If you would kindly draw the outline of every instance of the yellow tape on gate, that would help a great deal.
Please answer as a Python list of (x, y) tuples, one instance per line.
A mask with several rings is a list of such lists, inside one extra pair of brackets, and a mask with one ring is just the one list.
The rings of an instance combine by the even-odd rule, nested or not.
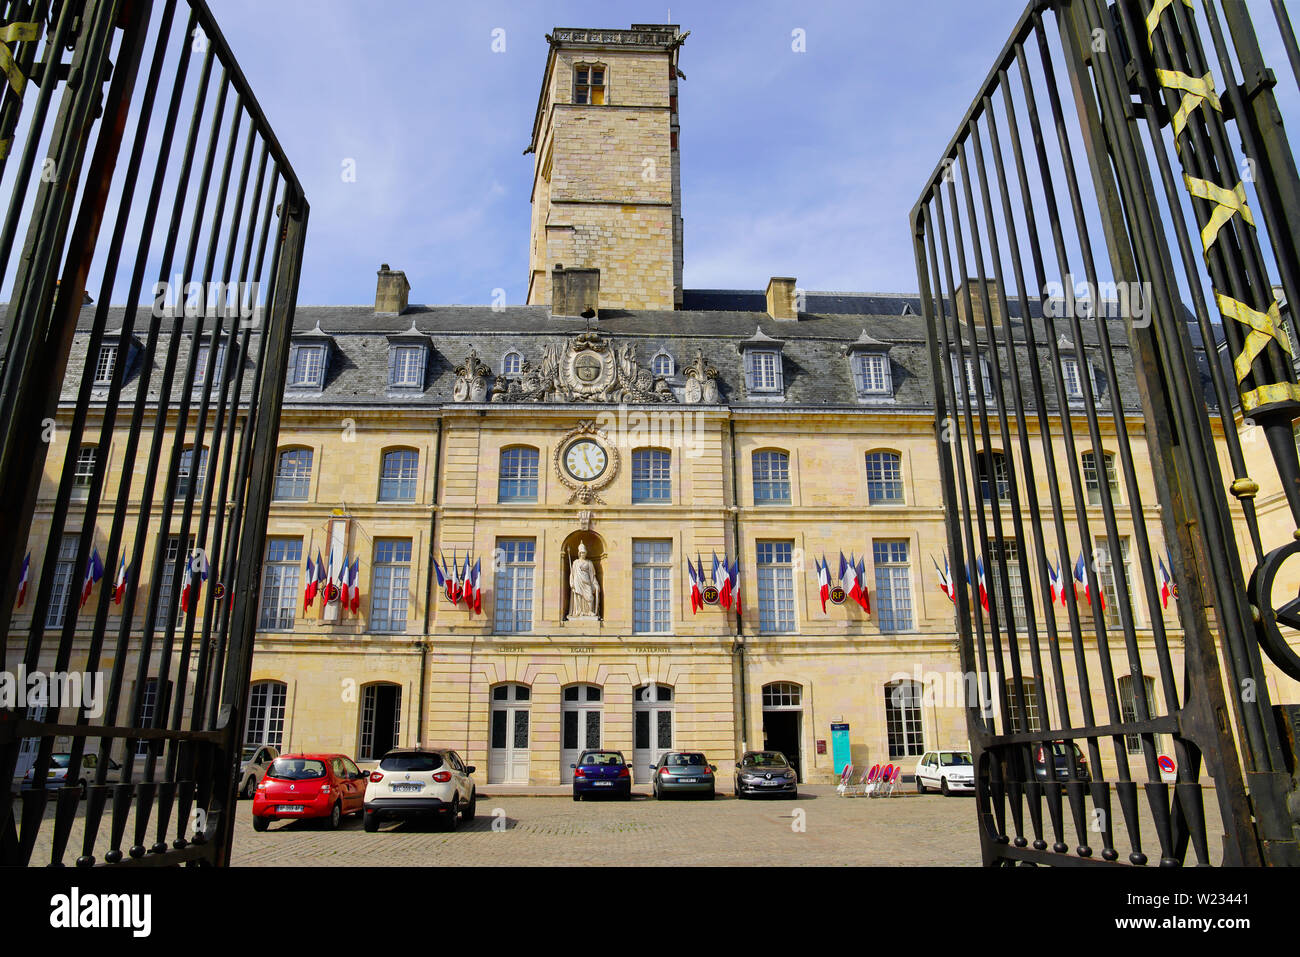
[(1247, 414), (1264, 405), (1285, 401), (1300, 402), (1300, 386), (1293, 383), (1280, 383), (1272, 385), (1263, 386), (1241, 395), (1241, 406), (1243, 414)]
[(1219, 186), (1206, 180), (1192, 177), (1185, 172), (1184, 179), (1188, 191), (1195, 197), (1215, 203), (1216, 207), (1201, 232), (1202, 245), (1206, 253), (1217, 238), (1219, 231), (1235, 214), (1240, 213), (1245, 222), (1254, 227), (1255, 223), (1248, 205), (1243, 183), (1239, 182), (1235, 187), (1231, 189)]
[(1179, 108), (1173, 118), (1175, 143), (1185, 127), (1188, 118), (1192, 110), (1207, 102), (1217, 111), (1222, 112), (1221, 104), (1214, 88), (1212, 73), (1206, 73), (1204, 77), (1197, 78), (1181, 72), (1156, 69), (1156, 75), (1161, 85), (1168, 89), (1183, 91), (1185, 95)]
[(1291, 349), (1286, 336), (1280, 334), (1278, 327), (1281, 322), (1279, 306), (1276, 300), (1263, 312), (1252, 308), (1240, 301), (1216, 292), (1216, 300), (1223, 317), (1232, 319), (1248, 327), (1250, 331), (1247, 335), (1241, 352), (1232, 363), (1239, 384), (1250, 374), (1253, 361), (1268, 344), (1270, 340), (1276, 342), (1290, 356)]
[[(1159, 21), (1165, 10), (1173, 4), (1174, 0), (1156, 0), (1146, 18), (1146, 24), (1149, 44), (1152, 44), (1152, 37), (1155, 31), (1159, 26)], [(1193, 0), (1182, 0), (1185, 6), (1194, 10)]]
[(9, 23), (0, 28), (0, 70), (7, 79), (14, 92), (21, 95), (25, 86), (26, 78), (17, 64), (8, 46), (12, 42), (34, 42), (39, 35), (39, 24), (31, 22)]

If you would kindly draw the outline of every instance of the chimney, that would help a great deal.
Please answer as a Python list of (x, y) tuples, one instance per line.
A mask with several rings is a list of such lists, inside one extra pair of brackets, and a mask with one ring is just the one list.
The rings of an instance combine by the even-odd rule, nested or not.
[(399, 314), (405, 311), (408, 305), (410, 286), (403, 271), (391, 269), (386, 262), (379, 268), (375, 302), (375, 314)]
[(766, 288), (766, 294), (767, 312), (771, 318), (781, 320), (798, 320), (795, 298), (796, 279), (792, 277), (771, 277)]
[(991, 278), (985, 280), (983, 285), (978, 278), (969, 278), (957, 289), (956, 302), (956, 309), (959, 322), (968, 323), (971, 317), (967, 315), (966, 292), (969, 289), (973, 317), (978, 327), (982, 327), (985, 320), (984, 288), (987, 287), (989, 298), (989, 315), (994, 326), (1001, 326), (1004, 318), (999, 300), (997, 281)]
[(552, 297), (551, 316), (594, 318), (598, 316), (600, 273), (599, 268), (571, 268), (567, 270), (558, 262), (552, 272)]

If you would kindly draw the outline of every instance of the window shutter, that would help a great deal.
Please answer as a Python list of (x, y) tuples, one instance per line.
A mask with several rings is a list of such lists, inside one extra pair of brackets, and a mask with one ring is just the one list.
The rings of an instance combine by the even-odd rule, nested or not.
[(291, 386), (297, 384), (298, 355), (300, 348), (297, 344), (291, 344), (288, 362), (289, 375), (287, 384)]
[(774, 369), (774, 376), (775, 390), (783, 392), (784, 388), (783, 375), (783, 357), (781, 352), (777, 352), (772, 354)]
[(388, 353), (388, 383), (390, 387), (395, 385), (396, 365), (397, 347), (391, 343)]
[(417, 382), (417, 388), (423, 390), (425, 383), (425, 378), (428, 362), (428, 347), (425, 345), (420, 345), (418, 351), (418, 358), (419, 360)]
[(754, 353), (750, 350), (746, 350), (744, 355), (745, 359), (745, 372), (747, 388), (752, 390), (755, 386), (756, 382), (755, 370)]

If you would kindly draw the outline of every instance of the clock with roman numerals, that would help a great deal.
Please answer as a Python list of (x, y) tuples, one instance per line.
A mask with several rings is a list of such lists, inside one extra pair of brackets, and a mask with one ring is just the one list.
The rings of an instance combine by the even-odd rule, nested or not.
[(607, 453), (599, 443), (589, 438), (582, 438), (569, 444), (564, 451), (562, 460), (566, 471), (572, 478), (582, 482), (590, 482), (600, 477), (606, 469), (609, 462)]

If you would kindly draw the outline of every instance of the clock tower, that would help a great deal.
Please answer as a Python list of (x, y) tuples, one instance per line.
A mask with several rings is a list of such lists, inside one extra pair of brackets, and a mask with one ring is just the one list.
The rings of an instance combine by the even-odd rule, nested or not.
[(550, 47), (529, 149), (534, 159), (527, 304), (552, 304), (551, 276), (553, 268), (600, 269), (600, 307), (622, 309), (676, 309), (682, 304), (682, 229), (677, 107), (678, 55), (685, 36), (672, 24), (635, 24), (627, 30), (556, 28), (547, 37)]

